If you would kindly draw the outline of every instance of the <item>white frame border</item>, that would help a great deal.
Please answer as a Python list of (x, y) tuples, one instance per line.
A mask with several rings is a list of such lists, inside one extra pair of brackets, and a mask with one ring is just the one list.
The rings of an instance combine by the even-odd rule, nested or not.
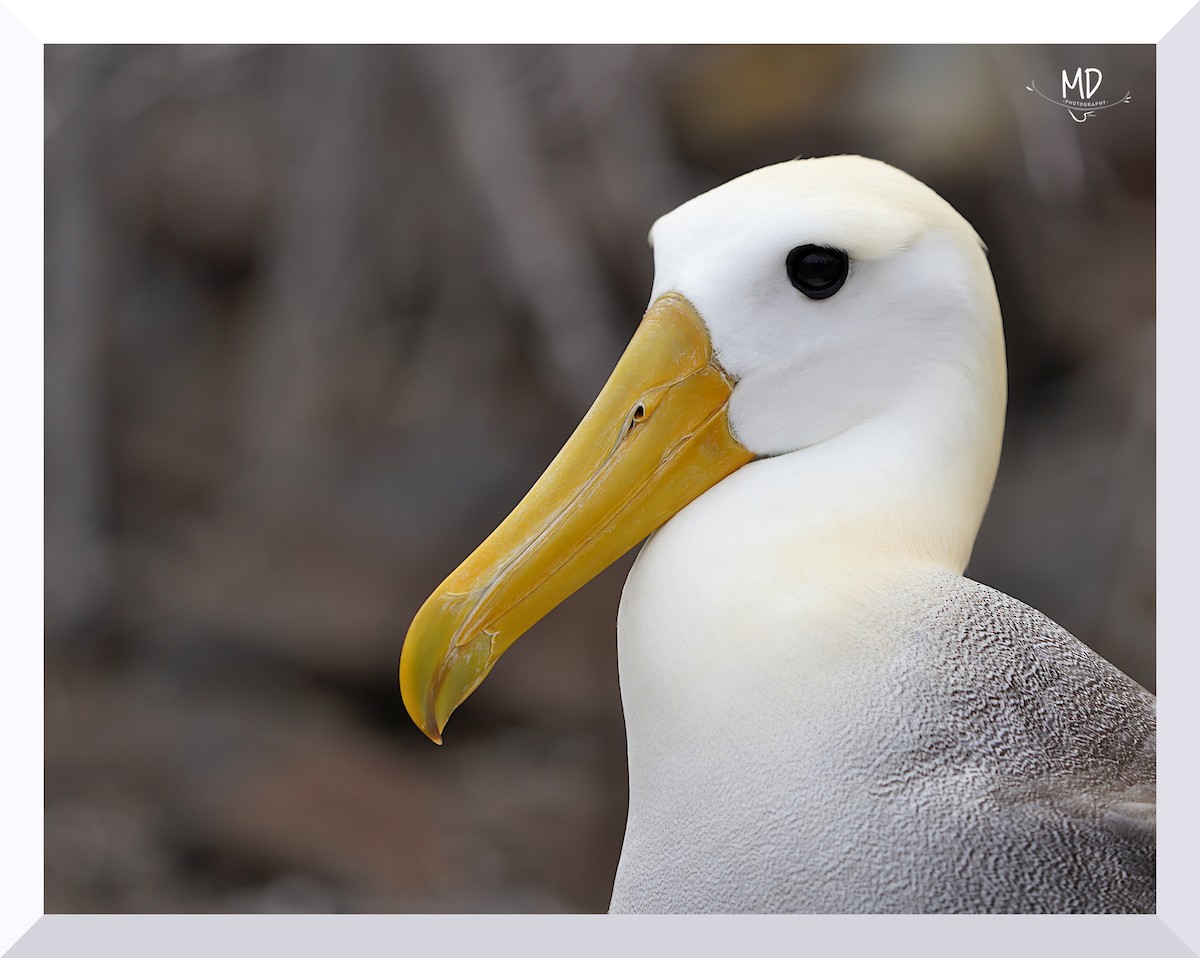
[[(1016, 0), (995, 9), (999, 25), (980, 7), (969, 22), (954, 21), (936, 0), (890, 4), (851, 0), (827, 9), (839, 19), (821, 36), (780, 36), (769, 24), (795, 22), (796, 9), (764, 0), (738, 4), (738, 18), (719, 24), (628, 0), (606, 3), (608, 27), (571, 20), (563, 5), (531, 0), (517, 13), (511, 3), (482, 4), (464, 17), (461, 3), (423, 14), (442, 21), (414, 26), (412, 5), (377, 6), (364, 0), (343, 0), (332, 26), (324, 8), (293, 3), (283, 7), (226, 0), (206, 4), (205, 22), (197, 28), (193, 8), (143, 0), (0, 1), (0, 184), (0, 250), (7, 320), (16, 347), (0, 352), (0, 389), (18, 469), (5, 469), (3, 581), (14, 635), (0, 679), (5, 780), (0, 832), (0, 943), (18, 957), (85, 953), (187, 956), (286, 950), (295, 956), (419, 947), (494, 950), (508, 943), (524, 952), (607, 955), (635, 937), (648, 947), (723, 952), (788, 944), (849, 954), (909, 954), (1008, 958), (1021, 947), (1033, 954), (1194, 955), (1200, 943), (1194, 864), (1200, 857), (1195, 736), (1200, 660), (1189, 603), (1198, 524), (1196, 500), (1196, 360), (1200, 347), (1194, 291), (1200, 210), (1194, 172), (1200, 136), (1194, 121), (1193, 65), (1200, 60), (1200, 6), (1185, 14), (1190, 0), (1157, 0), (1139, 5), (1139, 22), (1128, 23), (1126, 3), (1100, 0), (1080, 9)], [(1159, 507), (1171, 522), (1159, 526), (1159, 693), (1161, 697), (1159, 899), (1158, 916), (956, 916), (613, 918), (601, 916), (148, 916), (43, 915), (43, 685), (41, 577), (43, 488), (43, 326), (28, 319), (43, 316), (43, 42), (294, 40), (492, 41), (518, 37), (526, 42), (597, 41), (606, 32), (670, 42), (698, 41), (969, 42), (1158, 42), (1158, 399), (1163, 438), (1157, 454)], [(20, 415), (36, 396), (38, 417)]]

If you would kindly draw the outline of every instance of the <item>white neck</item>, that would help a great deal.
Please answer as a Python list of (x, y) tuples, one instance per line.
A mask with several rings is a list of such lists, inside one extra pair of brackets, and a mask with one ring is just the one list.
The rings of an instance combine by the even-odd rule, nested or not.
[(749, 734), (772, 723), (772, 708), (821, 707), (813, 683), (838, 660), (868, 654), (857, 637), (878, 631), (866, 627), (887, 608), (886, 596), (910, 577), (935, 567), (958, 574), (965, 568), (990, 492), (998, 461), (1004, 397), (1002, 364), (989, 375), (986, 369), (926, 382), (884, 414), (814, 446), (748, 464), (686, 507), (647, 542), (629, 575), (622, 598), (618, 628), (622, 688), (633, 773), (640, 754), (672, 750), (698, 737)]

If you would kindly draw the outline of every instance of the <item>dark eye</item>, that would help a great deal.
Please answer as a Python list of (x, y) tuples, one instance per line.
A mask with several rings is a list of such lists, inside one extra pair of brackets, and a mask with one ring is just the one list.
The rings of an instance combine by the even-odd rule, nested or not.
[(810, 244), (793, 248), (787, 257), (786, 266), (788, 277), (793, 286), (811, 299), (822, 299), (830, 297), (840, 289), (847, 276), (849, 264), (848, 256), (844, 251)]

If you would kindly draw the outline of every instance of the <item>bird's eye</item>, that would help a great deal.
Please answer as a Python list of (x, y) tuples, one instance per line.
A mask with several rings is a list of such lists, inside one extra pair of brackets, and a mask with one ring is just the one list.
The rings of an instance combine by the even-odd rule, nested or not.
[(840, 289), (847, 277), (849, 262), (847, 254), (841, 250), (809, 244), (793, 248), (786, 259), (787, 275), (793, 286), (812, 299), (822, 299), (830, 297)]

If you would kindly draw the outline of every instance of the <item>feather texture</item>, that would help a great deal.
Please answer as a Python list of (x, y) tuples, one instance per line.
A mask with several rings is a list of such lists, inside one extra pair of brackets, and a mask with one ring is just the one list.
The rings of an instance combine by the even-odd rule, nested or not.
[[(686, 912), (1153, 912), (1155, 905), (1154, 754), (1155, 698), (1048, 618), (1013, 598), (948, 572), (931, 570), (890, 597), (876, 628), (887, 630), (890, 652), (831, 674), (825, 695), (848, 706), (814, 712), (798, 703), (791, 720), (775, 711), (776, 734), (742, 742), (737, 753), (698, 748), (636, 792), (612, 903), (613, 911)], [(876, 647), (872, 636), (861, 636), (863, 646)]]

